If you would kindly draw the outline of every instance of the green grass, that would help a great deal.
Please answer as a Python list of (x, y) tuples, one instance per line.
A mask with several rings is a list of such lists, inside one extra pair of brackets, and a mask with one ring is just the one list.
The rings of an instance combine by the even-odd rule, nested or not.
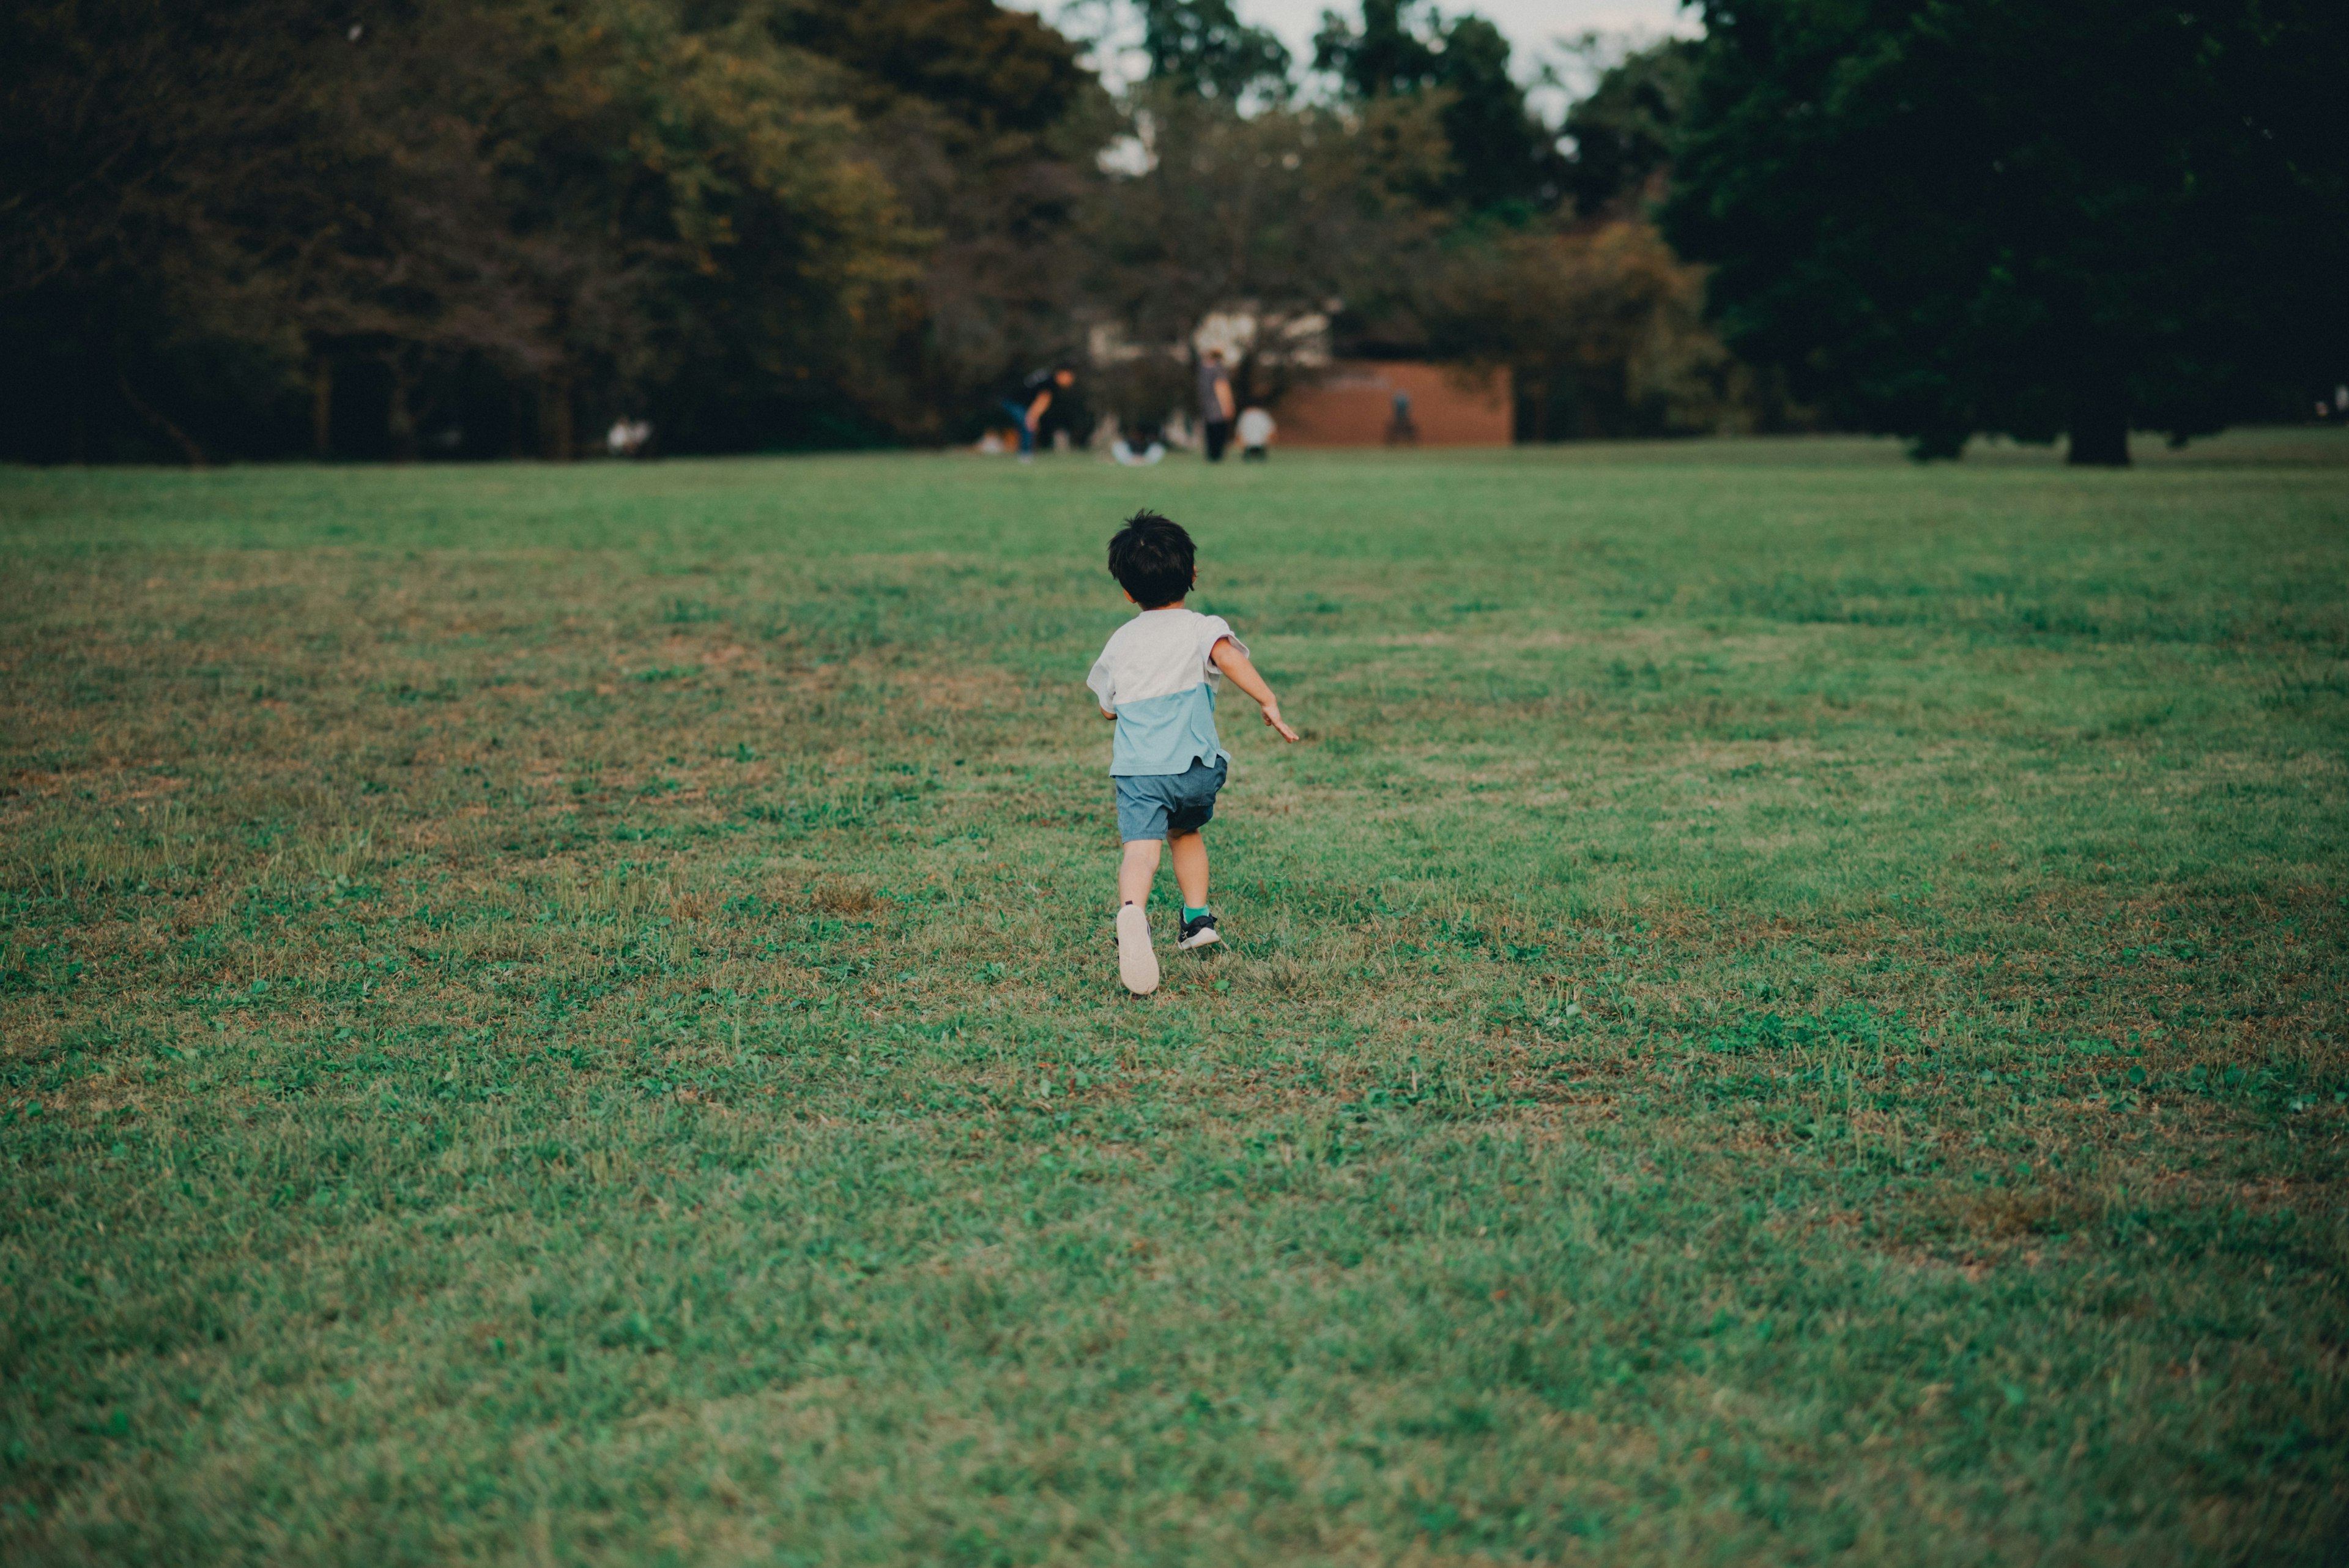
[[(1875, 443), (1796, 441), (1111, 468), (913, 456), (618, 467), (0, 473), (0, 1556), (12, 1563), (2341, 1563), (2349, 1518), (2348, 1054), (2349, 441), (2321, 433), (2236, 436), (2112, 474), (2012, 451), (1923, 470)], [(1108, 949), (1114, 818), (1082, 672), (1124, 607), (1099, 561), (1115, 517), (1148, 501), (1199, 535), (1202, 606), (1232, 617), (1309, 743), (1282, 751), (1227, 701), (1235, 774), (1210, 836), (1229, 947), (1140, 1002), (1118, 992)]]

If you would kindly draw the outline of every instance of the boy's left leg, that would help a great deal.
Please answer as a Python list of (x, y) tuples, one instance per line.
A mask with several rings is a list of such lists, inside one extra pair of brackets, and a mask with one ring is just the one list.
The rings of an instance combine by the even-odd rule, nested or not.
[(1208, 903), (1209, 859), (1202, 831), (1192, 830), (1180, 833), (1170, 833), (1167, 845), (1183, 902), (1186, 909), (1205, 909)]
[(1202, 831), (1195, 829), (1169, 835), (1168, 846), (1184, 908), (1181, 914), (1178, 948), (1190, 950), (1216, 943), (1221, 940), (1209, 903), (1209, 859)]

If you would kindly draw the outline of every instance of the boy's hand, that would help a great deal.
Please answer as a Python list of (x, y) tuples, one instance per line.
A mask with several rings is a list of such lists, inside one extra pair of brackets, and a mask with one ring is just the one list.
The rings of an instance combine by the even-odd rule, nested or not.
[(1210, 660), (1246, 694), (1259, 703), (1267, 723), (1290, 742), (1298, 742), (1302, 737), (1282, 719), (1276, 696), (1233, 639), (1226, 637), (1218, 639), (1210, 650)]

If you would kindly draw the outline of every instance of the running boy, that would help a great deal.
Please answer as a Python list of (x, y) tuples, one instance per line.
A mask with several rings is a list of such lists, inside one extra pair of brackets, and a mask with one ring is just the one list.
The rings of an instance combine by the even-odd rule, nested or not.
[(1154, 991), (1160, 977), (1144, 907), (1159, 865), (1162, 841), (1169, 846), (1183, 904), (1178, 948), (1202, 949), (1221, 940), (1208, 900), (1208, 857), (1201, 830), (1211, 818), (1229, 761), (1215, 730), (1214, 709), (1219, 673), (1260, 705), (1267, 723), (1292, 743), (1300, 737), (1282, 718), (1277, 700), (1223, 618), (1190, 611), (1183, 604), (1195, 579), (1194, 544), (1181, 525), (1144, 510), (1129, 518), (1108, 545), (1108, 568), (1141, 612), (1113, 634), (1086, 680), (1105, 718), (1115, 720), (1112, 768), (1122, 847), (1116, 933), (1121, 979), (1137, 995)]

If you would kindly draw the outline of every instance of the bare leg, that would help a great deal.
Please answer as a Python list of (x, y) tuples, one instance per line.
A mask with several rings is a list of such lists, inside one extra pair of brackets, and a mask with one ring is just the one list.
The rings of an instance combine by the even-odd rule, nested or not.
[(1192, 909), (1205, 908), (1208, 904), (1209, 860), (1202, 832), (1194, 831), (1170, 836), (1168, 843), (1174, 872), (1184, 904)]
[(1118, 877), (1118, 892), (1120, 903), (1146, 903), (1161, 859), (1162, 841), (1154, 839), (1140, 839), (1124, 842)]

